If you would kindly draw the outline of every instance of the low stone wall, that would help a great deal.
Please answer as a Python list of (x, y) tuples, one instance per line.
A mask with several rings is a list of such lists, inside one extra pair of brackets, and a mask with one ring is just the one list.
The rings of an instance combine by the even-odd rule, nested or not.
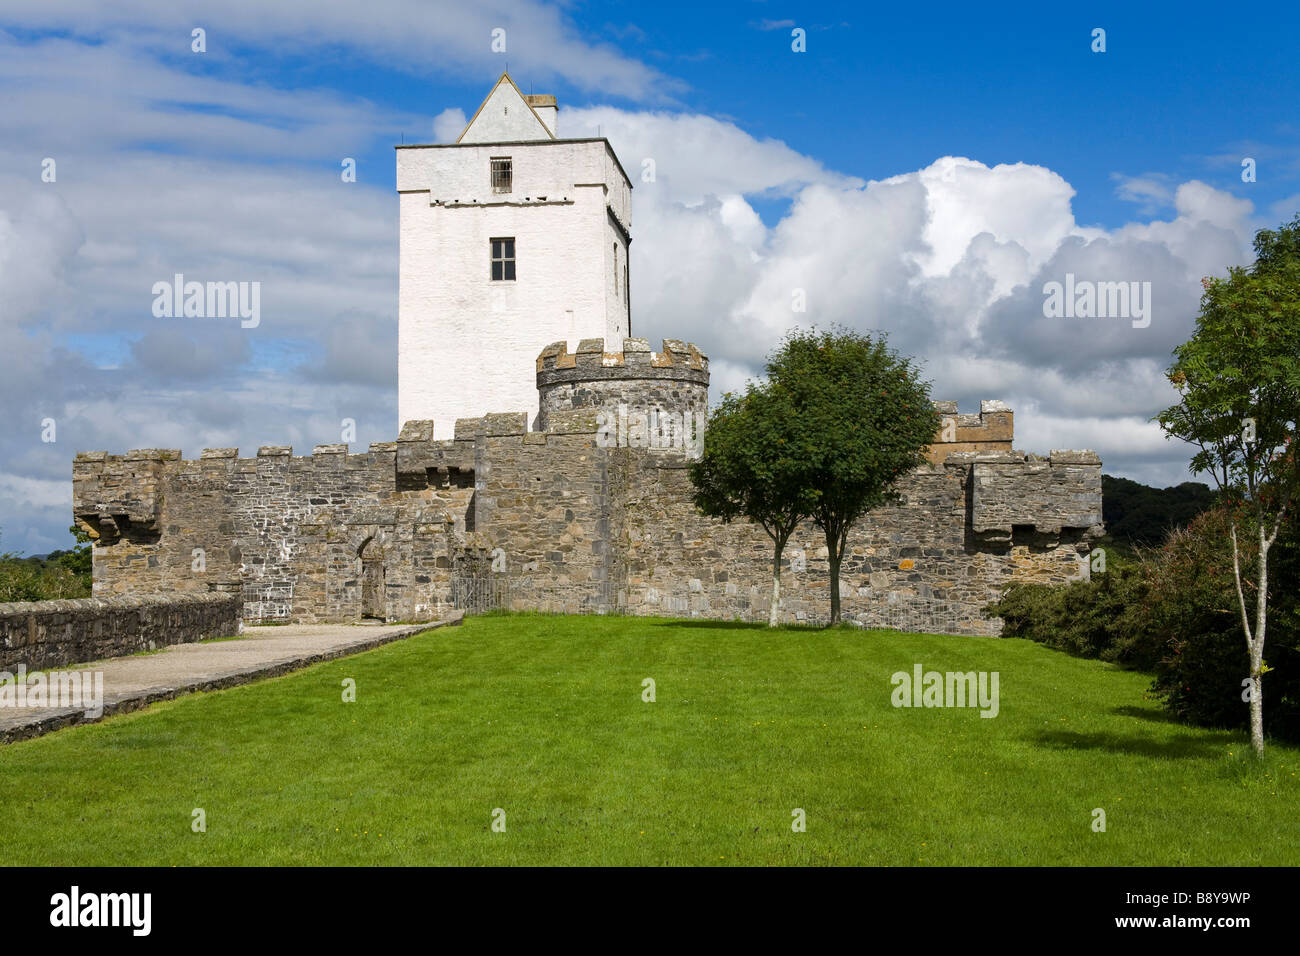
[(96, 598), (0, 604), (0, 670), (12, 672), (22, 663), (28, 670), (47, 669), (123, 655), (174, 644), (235, 635), (239, 632), (243, 602), (239, 594), (208, 593), (202, 594)]

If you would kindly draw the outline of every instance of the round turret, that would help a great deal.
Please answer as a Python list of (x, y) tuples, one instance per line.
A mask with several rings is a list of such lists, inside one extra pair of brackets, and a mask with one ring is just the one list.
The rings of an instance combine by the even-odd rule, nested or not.
[(550, 413), (592, 408), (628, 415), (676, 416), (680, 419), (708, 415), (708, 358), (695, 345), (672, 339), (663, 339), (663, 352), (652, 352), (647, 339), (626, 338), (620, 352), (605, 352), (603, 339), (582, 339), (575, 354), (567, 352), (567, 342), (552, 343), (537, 359), (537, 385), (539, 393), (538, 430), (546, 430)]

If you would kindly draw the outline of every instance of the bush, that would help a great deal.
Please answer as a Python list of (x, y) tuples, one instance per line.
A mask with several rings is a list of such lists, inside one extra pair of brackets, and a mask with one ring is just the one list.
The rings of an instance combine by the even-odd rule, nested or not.
[(0, 555), (0, 603), (89, 597), (91, 593), (89, 577), (60, 566), (45, 565), (39, 562)]
[[(1174, 529), (1159, 549), (1141, 552), (1138, 563), (1118, 563), (1089, 581), (1062, 586), (1012, 585), (985, 612), (1004, 618), (1003, 636), (1025, 638), (1084, 657), (1095, 658), (1154, 673), (1153, 691), (1178, 720), (1207, 727), (1246, 728), (1249, 710), (1241, 696), (1249, 665), (1234, 580), (1228, 511), (1218, 507), (1195, 518), (1185, 529)], [(1300, 740), (1300, 530), (1300, 518), (1293, 513), (1271, 554), (1268, 636), (1265, 649), (1264, 712), (1267, 732), (1280, 739)], [(1252, 621), (1256, 590), (1249, 574), (1254, 562), (1253, 533), (1240, 533), (1243, 586)]]
[[(1165, 641), (1167, 650), (1157, 664), (1153, 689), (1178, 719), (1202, 726), (1237, 728), (1248, 725), (1248, 707), (1242, 698), (1243, 682), (1250, 670), (1234, 578), (1228, 512), (1217, 508), (1199, 517), (1184, 531), (1173, 532), (1160, 552), (1148, 603), (1136, 616)], [(1265, 646), (1264, 711), (1266, 733), (1285, 739), (1300, 740), (1300, 634), (1296, 626), (1300, 605), (1295, 586), (1300, 577), (1300, 521), (1293, 515), (1271, 553), (1268, 635)], [(1257, 551), (1254, 532), (1240, 533), (1242, 584), (1253, 628), (1257, 586), (1251, 575)]]
[(21, 557), (12, 553), (0, 551), (0, 603), (90, 597), (92, 592), (92, 556), (89, 535), (75, 525), (69, 528), (79, 544), (70, 551), (55, 551), (44, 557)]
[(1092, 580), (1056, 587), (1039, 584), (1011, 585), (1005, 589), (999, 601), (985, 608), (987, 614), (1001, 616), (1004, 622), (1003, 636), (1026, 638), (1079, 656), (1099, 659), (1138, 669), (1152, 669), (1161, 650), (1135, 631), (1134, 610), (1143, 604), (1148, 583), (1141, 564), (1121, 564), (1093, 576)]

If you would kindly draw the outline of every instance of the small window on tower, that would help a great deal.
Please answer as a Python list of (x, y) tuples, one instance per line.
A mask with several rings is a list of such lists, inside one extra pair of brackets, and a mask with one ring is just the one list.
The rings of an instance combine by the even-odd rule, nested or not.
[(516, 277), (515, 262), (515, 238), (495, 238), (490, 240), (491, 246), (491, 280), (496, 281), (514, 281)]
[(494, 193), (510, 193), (512, 189), (512, 161), (510, 157), (496, 157), (490, 159), (491, 171), (491, 185)]

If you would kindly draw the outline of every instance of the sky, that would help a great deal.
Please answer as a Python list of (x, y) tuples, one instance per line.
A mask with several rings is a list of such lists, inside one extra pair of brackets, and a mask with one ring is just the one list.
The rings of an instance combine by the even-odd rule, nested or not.
[[(632, 331), (641, 337), (690, 339), (710, 355), (714, 397), (761, 374), (764, 358), (792, 326), (838, 326), (888, 334), (891, 346), (919, 361), (934, 395), (975, 413), (981, 399), (1001, 399), (1016, 411), (1017, 448), (1041, 454), (1057, 448), (1094, 448), (1108, 472), (1162, 487), (1189, 479), (1187, 447), (1166, 439), (1151, 418), (1176, 399), (1164, 376), (1172, 349), (1193, 332), (1203, 277), (1250, 262), (1253, 233), (1300, 213), (1300, 6), (1285, 4), (966, 4), (596, 3), (274, 0), (67, 0), (54, 4), (0, 1), (0, 552), (41, 553), (71, 545), (71, 461), (76, 451), (239, 446), (247, 456), (260, 445), (337, 443), (343, 419), (356, 421), (355, 449), (396, 437), (397, 221), (393, 145), (452, 141), (505, 68), (524, 91), (558, 95), (561, 137), (607, 136), (633, 180)], [(177, 275), (261, 283), (260, 322), (154, 316), (154, 284)], [(1076, 282), (1137, 283), (1146, 316), (1048, 316), (1047, 287)], [(340, 173), (354, 159), (355, 183)]]

